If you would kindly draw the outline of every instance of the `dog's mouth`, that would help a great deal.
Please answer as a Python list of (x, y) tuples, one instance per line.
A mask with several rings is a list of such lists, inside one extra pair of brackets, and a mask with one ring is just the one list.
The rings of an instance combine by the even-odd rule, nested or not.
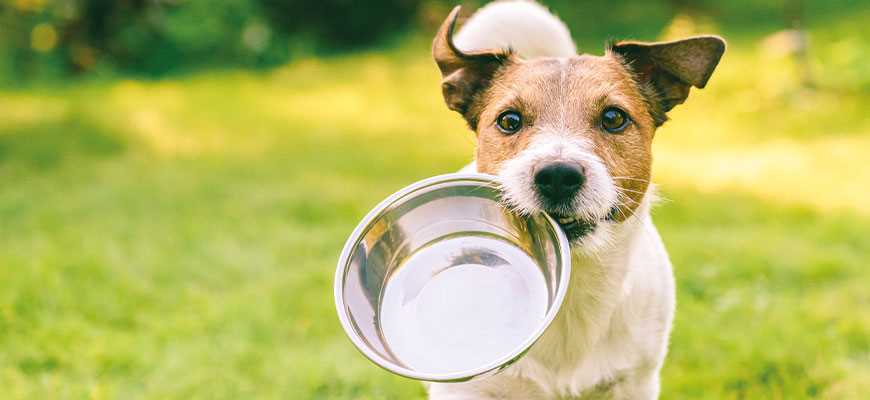
[(569, 241), (574, 241), (583, 237), (594, 231), (599, 222), (613, 222), (618, 211), (617, 207), (612, 207), (605, 217), (597, 220), (593, 220), (580, 217), (576, 215), (563, 215), (552, 213), (549, 214), (555, 219), (566, 235)]

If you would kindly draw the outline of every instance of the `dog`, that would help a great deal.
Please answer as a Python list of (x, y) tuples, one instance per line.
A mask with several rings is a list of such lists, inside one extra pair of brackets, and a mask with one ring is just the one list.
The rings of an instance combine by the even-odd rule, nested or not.
[(521, 214), (546, 212), (556, 219), (571, 242), (573, 270), (568, 294), (555, 320), (524, 357), (497, 375), (463, 383), (432, 383), (427, 388), (431, 400), (485, 399), (655, 399), (660, 393), (660, 370), (665, 359), (675, 306), (675, 285), (669, 258), (649, 213), (656, 196), (650, 180), (652, 159), (651, 145), (656, 129), (666, 121), (669, 110), (686, 100), (691, 87), (704, 88), (725, 50), (725, 41), (718, 36), (699, 36), (668, 42), (625, 41), (608, 44), (604, 56), (578, 54), (566, 25), (542, 6), (530, 1), (509, 0), (491, 3), (479, 9), (454, 36), (459, 7), (454, 8), (435, 35), (432, 52), (442, 77), (441, 89), (448, 108), (459, 113), (477, 136), (475, 161), (463, 170), (495, 175), (502, 188), (506, 206)]

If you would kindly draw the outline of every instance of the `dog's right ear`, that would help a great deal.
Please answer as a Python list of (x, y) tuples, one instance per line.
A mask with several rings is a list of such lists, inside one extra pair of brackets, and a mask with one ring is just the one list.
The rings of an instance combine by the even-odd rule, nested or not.
[(487, 88), (496, 71), (510, 60), (511, 54), (510, 50), (492, 49), (463, 52), (456, 47), (453, 41), (453, 34), (461, 6), (456, 6), (441, 25), (433, 41), (433, 56), (442, 74), (441, 88), (447, 107), (462, 114), (472, 129), (476, 128), (479, 111), (475, 106), (475, 98)]
[(609, 50), (618, 55), (634, 73), (638, 82), (651, 88), (655, 92), (649, 99), (658, 109), (652, 112), (657, 126), (662, 124), (667, 118), (665, 113), (686, 100), (691, 87), (704, 88), (725, 51), (726, 43), (721, 37), (710, 35), (705, 36), (697, 36), (675, 41), (650, 43), (630, 41), (619, 42), (611, 46)]

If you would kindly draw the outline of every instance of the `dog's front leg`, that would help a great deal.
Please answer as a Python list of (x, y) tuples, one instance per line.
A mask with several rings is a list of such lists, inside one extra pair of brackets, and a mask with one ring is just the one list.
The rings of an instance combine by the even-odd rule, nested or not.
[(612, 387), (613, 400), (645, 400), (656, 399), (659, 397), (660, 385), (660, 378), (658, 368), (650, 369), (645, 368), (625, 376), (616, 383)]
[(429, 385), (428, 391), (430, 400), (507, 400), (512, 399), (521, 400), (543, 400), (547, 398), (543, 391), (534, 382), (521, 378), (514, 377), (508, 378), (504, 376), (495, 376), (483, 380), (464, 383), (434, 383)]

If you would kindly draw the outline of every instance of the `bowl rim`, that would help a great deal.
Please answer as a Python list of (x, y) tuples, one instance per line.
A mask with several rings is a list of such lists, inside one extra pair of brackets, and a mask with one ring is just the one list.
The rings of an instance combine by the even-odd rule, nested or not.
[(562, 262), (561, 274), (558, 278), (559, 285), (554, 297), (553, 302), (543, 320), (532, 334), (522, 343), (498, 359), (482, 366), (467, 370), (447, 373), (423, 373), (404, 367), (381, 356), (371, 348), (357, 332), (347, 309), (344, 305), (343, 284), (351, 254), (373, 222), (378, 218), (390, 207), (398, 203), (413, 193), (434, 185), (453, 182), (470, 181), (497, 188), (498, 181), (496, 176), (482, 173), (464, 173), (460, 172), (438, 175), (415, 182), (395, 192), (379, 203), (360, 221), (346, 241), (339, 258), (334, 283), (334, 297), (336, 309), (340, 322), (346, 334), (360, 353), (380, 367), (395, 374), (412, 379), (435, 382), (451, 382), (464, 381), (493, 372), (498, 369), (509, 365), (524, 354), (543, 334), (557, 315), (565, 299), (570, 281), (572, 262), (570, 244), (566, 236), (555, 220), (548, 213), (540, 212), (556, 234), (558, 249)]

